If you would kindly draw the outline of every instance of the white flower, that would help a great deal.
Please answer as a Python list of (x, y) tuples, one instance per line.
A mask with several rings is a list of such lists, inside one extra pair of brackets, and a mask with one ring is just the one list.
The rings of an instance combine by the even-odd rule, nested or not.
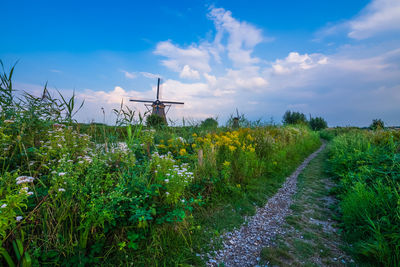
[(7, 204), (3, 204), (2, 206), (1, 204), (1, 208), (6, 208), (7, 206)]
[(185, 199), (182, 199), (181, 202), (184, 203), (185, 203)]
[(29, 195), (33, 195), (34, 193), (30, 191), (26, 193)]
[(18, 222), (22, 220), (24, 218), (21, 216), (16, 216), (16, 221)]
[(64, 172), (61, 172), (57, 175), (62, 176), (63, 176), (67, 173)]
[(4, 123), (14, 123), (14, 120), (4, 120)]
[(84, 161), (80, 161), (77, 163), (82, 164), (84, 163)]
[(168, 192), (164, 193), (168, 196), (170, 193)]
[(64, 192), (67, 191), (63, 188), (59, 188), (58, 191), (60, 192)]
[(16, 178), (16, 183), (17, 185), (23, 183), (31, 183), (33, 182), (35, 178), (34, 177), (26, 176), (20, 176)]
[(169, 179), (167, 179), (163, 180), (167, 183), (169, 182)]

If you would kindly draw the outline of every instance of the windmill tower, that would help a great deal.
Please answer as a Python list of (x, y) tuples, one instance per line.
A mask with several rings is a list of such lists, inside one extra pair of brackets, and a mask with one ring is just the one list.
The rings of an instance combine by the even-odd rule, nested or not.
[(159, 77), (158, 79), (156, 99), (156, 100), (153, 101), (149, 100), (144, 100), (130, 99), (130, 101), (135, 102), (152, 103), (150, 104), (145, 104), (145, 105), (149, 112), (151, 106), (152, 110), (152, 114), (158, 115), (159, 116), (163, 118), (166, 123), (166, 116), (172, 104), (179, 104), (183, 105), (185, 103), (184, 102), (164, 101), (160, 101), (159, 99), (160, 79)]
[(240, 117), (237, 107), (236, 110), (237, 116), (235, 117), (233, 117), (233, 122), (232, 127), (236, 129), (239, 128), (239, 123)]

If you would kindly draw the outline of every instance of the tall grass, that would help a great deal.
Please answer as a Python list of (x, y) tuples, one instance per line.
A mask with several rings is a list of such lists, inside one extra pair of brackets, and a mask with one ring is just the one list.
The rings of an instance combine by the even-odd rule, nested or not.
[(353, 251), (362, 261), (385, 266), (399, 266), (400, 258), (400, 139), (400, 132), (392, 130), (382, 131), (363, 131), (359, 130), (340, 135), (333, 140), (330, 146), (330, 163), (331, 171), (338, 179), (338, 185), (336, 192), (340, 199), (340, 207), (342, 223), (346, 239), (353, 244)]

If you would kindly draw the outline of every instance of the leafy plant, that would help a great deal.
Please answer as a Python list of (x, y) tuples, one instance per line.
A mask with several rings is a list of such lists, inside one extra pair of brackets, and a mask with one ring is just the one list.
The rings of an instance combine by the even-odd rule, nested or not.
[(283, 118), (282, 122), (285, 124), (307, 124), (307, 120), (305, 115), (302, 113), (298, 112), (286, 111), (283, 117)]
[(315, 118), (310, 118), (309, 124), (311, 129), (315, 131), (319, 131), (324, 129), (327, 128), (327, 122), (321, 117), (313, 117)]

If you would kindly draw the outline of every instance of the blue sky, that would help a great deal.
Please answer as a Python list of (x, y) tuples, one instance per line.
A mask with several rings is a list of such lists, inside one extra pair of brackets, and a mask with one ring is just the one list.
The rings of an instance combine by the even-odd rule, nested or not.
[(75, 117), (82, 122), (103, 121), (101, 106), (106, 109), (108, 123), (113, 121), (112, 108), (118, 107), (122, 99), (131, 107), (143, 111), (142, 104), (128, 103), (129, 97), (152, 99), (155, 94), (156, 76), (163, 77), (162, 98), (170, 100), (181, 100), (185, 102), (184, 107), (173, 107), (168, 115), (179, 122), (182, 117), (198, 120), (211, 116), (218, 116), (222, 124), (237, 107), (251, 119), (268, 119), (272, 117), (279, 122), (284, 112), (289, 109), (327, 118), (329, 125), (367, 125), (375, 118), (382, 118), (388, 125), (400, 125), (400, 9), (400, 0), (348, 1), (195, 1), (8, 1), (2, 4), (3, 27), (0, 45), (0, 59), (9, 67), (18, 59), (15, 75), (16, 89), (38, 93), (47, 80), (50, 87), (69, 95), (75, 89), (80, 99), (85, 99), (84, 110)]

